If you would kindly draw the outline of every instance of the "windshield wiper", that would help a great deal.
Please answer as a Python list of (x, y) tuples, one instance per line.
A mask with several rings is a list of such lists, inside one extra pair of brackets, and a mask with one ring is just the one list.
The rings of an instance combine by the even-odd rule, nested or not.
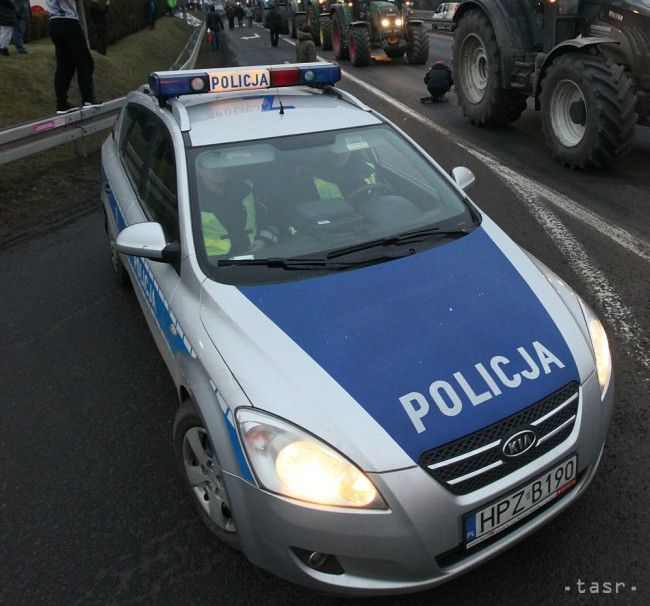
[(216, 262), (219, 267), (232, 266), (263, 266), (273, 268), (279, 268), (289, 270), (340, 270), (388, 261), (404, 256), (404, 254), (383, 254), (375, 256), (369, 257), (353, 261), (342, 262), (332, 261), (327, 258), (272, 258), (250, 259), (221, 259)]
[(335, 258), (356, 252), (378, 247), (391, 246), (396, 246), (424, 241), (432, 237), (445, 236), (451, 236), (460, 237), (468, 234), (472, 230), (464, 229), (443, 230), (438, 227), (428, 227), (407, 231), (402, 233), (341, 248), (331, 251), (327, 254), (327, 259), (331, 259)]

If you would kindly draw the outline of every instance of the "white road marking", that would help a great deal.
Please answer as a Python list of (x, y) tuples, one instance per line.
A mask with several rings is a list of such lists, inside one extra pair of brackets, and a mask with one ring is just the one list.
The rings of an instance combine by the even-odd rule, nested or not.
[(254, 34), (255, 35), (242, 37), (239, 39), (244, 40), (258, 39), (260, 38), (259, 34), (256, 33)]

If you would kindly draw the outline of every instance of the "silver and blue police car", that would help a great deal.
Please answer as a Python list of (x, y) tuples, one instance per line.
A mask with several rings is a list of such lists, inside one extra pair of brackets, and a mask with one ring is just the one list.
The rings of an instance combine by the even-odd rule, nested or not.
[(464, 193), (474, 178), (467, 169), (456, 168), (451, 179), (427, 153), (390, 121), (334, 85), (341, 76), (337, 65), (320, 63), (151, 74), (148, 86), (130, 94), (103, 151), (103, 203), (114, 271), (120, 283), (132, 282), (153, 335), (177, 387), (179, 400), (173, 439), (178, 465), (203, 522), (223, 541), (242, 550), (251, 562), (289, 580), (321, 590), (352, 594), (397, 593), (432, 587), (475, 566), (539, 528), (575, 500), (593, 479), (601, 456), (613, 403), (611, 358), (604, 329), (592, 310), (556, 275), (511, 240)]

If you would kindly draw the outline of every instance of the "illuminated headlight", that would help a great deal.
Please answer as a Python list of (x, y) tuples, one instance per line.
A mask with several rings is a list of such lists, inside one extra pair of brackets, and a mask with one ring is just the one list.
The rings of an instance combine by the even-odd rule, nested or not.
[(381, 21), (382, 28), (383, 27), (389, 27), (390, 25), (390, 20), (387, 18), (383, 18)]
[(400, 27), (402, 24), (402, 19), (398, 17), (397, 19), (396, 17), (394, 24), (396, 27)]
[(586, 321), (595, 359), (596, 369), (602, 399), (606, 392), (611, 378), (612, 362), (606, 333), (602, 324), (592, 309), (579, 297), (578, 298)]
[(260, 483), (268, 490), (292, 498), (328, 506), (386, 509), (384, 501), (368, 477), (353, 464), (333, 449), (315, 437), (284, 421), (256, 410), (240, 409), (236, 415), (243, 444), (250, 463)]

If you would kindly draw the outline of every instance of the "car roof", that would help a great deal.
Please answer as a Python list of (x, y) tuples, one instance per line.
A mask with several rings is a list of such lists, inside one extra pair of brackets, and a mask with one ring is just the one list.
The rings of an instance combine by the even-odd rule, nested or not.
[(187, 110), (190, 126), (188, 134), (192, 146), (200, 146), (269, 138), (380, 124), (381, 120), (365, 106), (340, 98), (335, 94), (325, 94), (320, 90), (301, 87), (284, 88), (231, 93), (193, 95), (180, 97), (179, 101)]

